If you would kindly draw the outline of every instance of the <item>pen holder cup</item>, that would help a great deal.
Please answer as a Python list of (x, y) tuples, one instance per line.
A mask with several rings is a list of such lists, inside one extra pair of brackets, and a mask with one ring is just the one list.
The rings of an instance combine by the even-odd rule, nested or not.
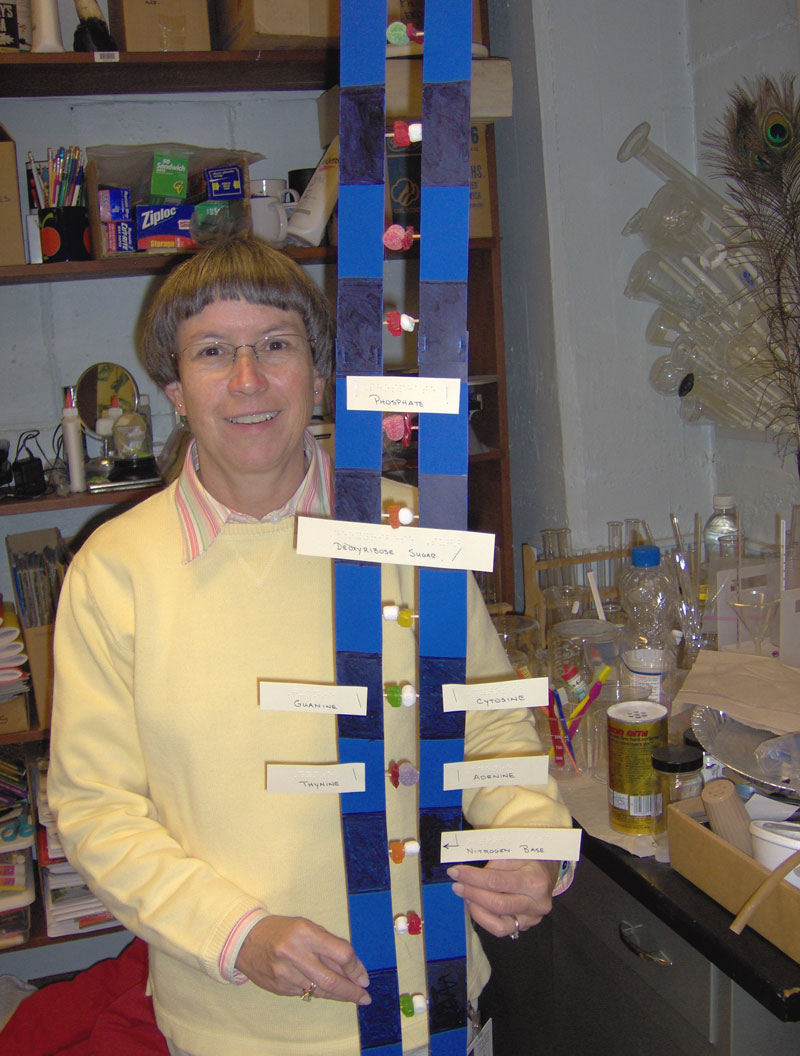
[(43, 263), (74, 261), (85, 261), (91, 259), (91, 247), (87, 209), (83, 206), (39, 208), (38, 219)]

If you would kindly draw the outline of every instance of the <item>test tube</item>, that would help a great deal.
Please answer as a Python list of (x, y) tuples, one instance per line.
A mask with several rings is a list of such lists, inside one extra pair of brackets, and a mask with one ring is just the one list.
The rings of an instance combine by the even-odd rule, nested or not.
[[(557, 556), (561, 558), (567, 558), (571, 556), (571, 532), (569, 528), (561, 528), (557, 530)], [(570, 585), (574, 583), (574, 571), (573, 566), (565, 564), (560, 570), (561, 574), (561, 585)]]
[[(618, 551), (622, 549), (623, 543), (623, 522), (614, 520), (607, 522), (608, 536), (608, 546), (611, 551)], [(618, 557), (610, 559), (608, 563), (607, 576), (607, 581), (609, 585), (613, 586), (617, 585), (622, 566), (622, 559)]]

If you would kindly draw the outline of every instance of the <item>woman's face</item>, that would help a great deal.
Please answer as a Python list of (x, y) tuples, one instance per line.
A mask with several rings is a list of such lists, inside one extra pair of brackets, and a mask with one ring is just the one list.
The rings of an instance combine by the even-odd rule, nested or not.
[[(297, 312), (236, 300), (217, 300), (178, 326), (176, 354), (179, 378), (164, 389), (179, 413), (185, 415), (196, 439), (201, 481), (213, 496), (238, 511), (261, 516), (287, 502), (305, 476), (303, 434), (325, 381), (316, 374), (304, 324)], [(218, 341), (237, 347), (234, 360), (204, 350)], [(268, 338), (264, 353), (256, 360), (253, 349), (238, 346), (253, 345)], [(273, 500), (275, 505), (260, 509)]]

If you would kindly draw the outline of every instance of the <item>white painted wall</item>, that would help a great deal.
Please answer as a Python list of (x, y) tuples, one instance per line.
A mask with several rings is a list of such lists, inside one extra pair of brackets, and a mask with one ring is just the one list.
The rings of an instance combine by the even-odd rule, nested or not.
[(497, 123), (498, 156), (511, 422), (512, 483), (516, 546), (547, 528), (569, 525), (575, 548), (605, 543), (607, 520), (644, 517), (657, 537), (670, 537), (670, 512), (689, 530), (696, 510), (707, 516), (714, 490), (733, 490), (751, 535), (771, 535), (775, 510), (787, 515), (799, 489), (792, 465), (784, 468), (771, 445), (718, 440), (710, 427), (684, 426), (678, 415), (678, 401), (657, 395), (648, 384), (648, 370), (658, 353), (644, 341), (645, 326), (654, 307), (622, 295), (630, 268), (644, 246), (638, 239), (620, 236), (625, 223), (659, 188), (660, 180), (635, 160), (621, 166), (615, 155), (624, 138), (640, 121), (650, 122), (652, 140), (692, 171), (698, 171), (698, 140), (707, 125), (725, 108), (727, 93), (739, 76), (796, 68), (798, 47), (793, 0), (766, 0), (760, 5), (703, 0), (664, 4), (661, 0), (612, 0), (599, 6), (582, 0), (491, 0), (493, 52), (511, 56), (514, 73), (514, 119)]

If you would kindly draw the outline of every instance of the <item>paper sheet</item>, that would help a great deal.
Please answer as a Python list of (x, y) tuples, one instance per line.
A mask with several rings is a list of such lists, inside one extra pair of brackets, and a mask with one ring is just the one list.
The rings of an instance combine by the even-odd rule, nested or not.
[(688, 710), (697, 705), (707, 705), (751, 726), (772, 730), (777, 734), (800, 731), (800, 669), (788, 666), (773, 658), (755, 656), (737, 652), (701, 650), (672, 705), (672, 715)]
[(589, 835), (624, 849), (638, 857), (652, 857), (655, 852), (655, 840), (650, 836), (636, 836), (624, 834), (611, 828), (608, 818), (607, 785), (596, 781), (588, 774), (581, 774), (562, 778), (557, 782), (562, 798), (574, 818)]

